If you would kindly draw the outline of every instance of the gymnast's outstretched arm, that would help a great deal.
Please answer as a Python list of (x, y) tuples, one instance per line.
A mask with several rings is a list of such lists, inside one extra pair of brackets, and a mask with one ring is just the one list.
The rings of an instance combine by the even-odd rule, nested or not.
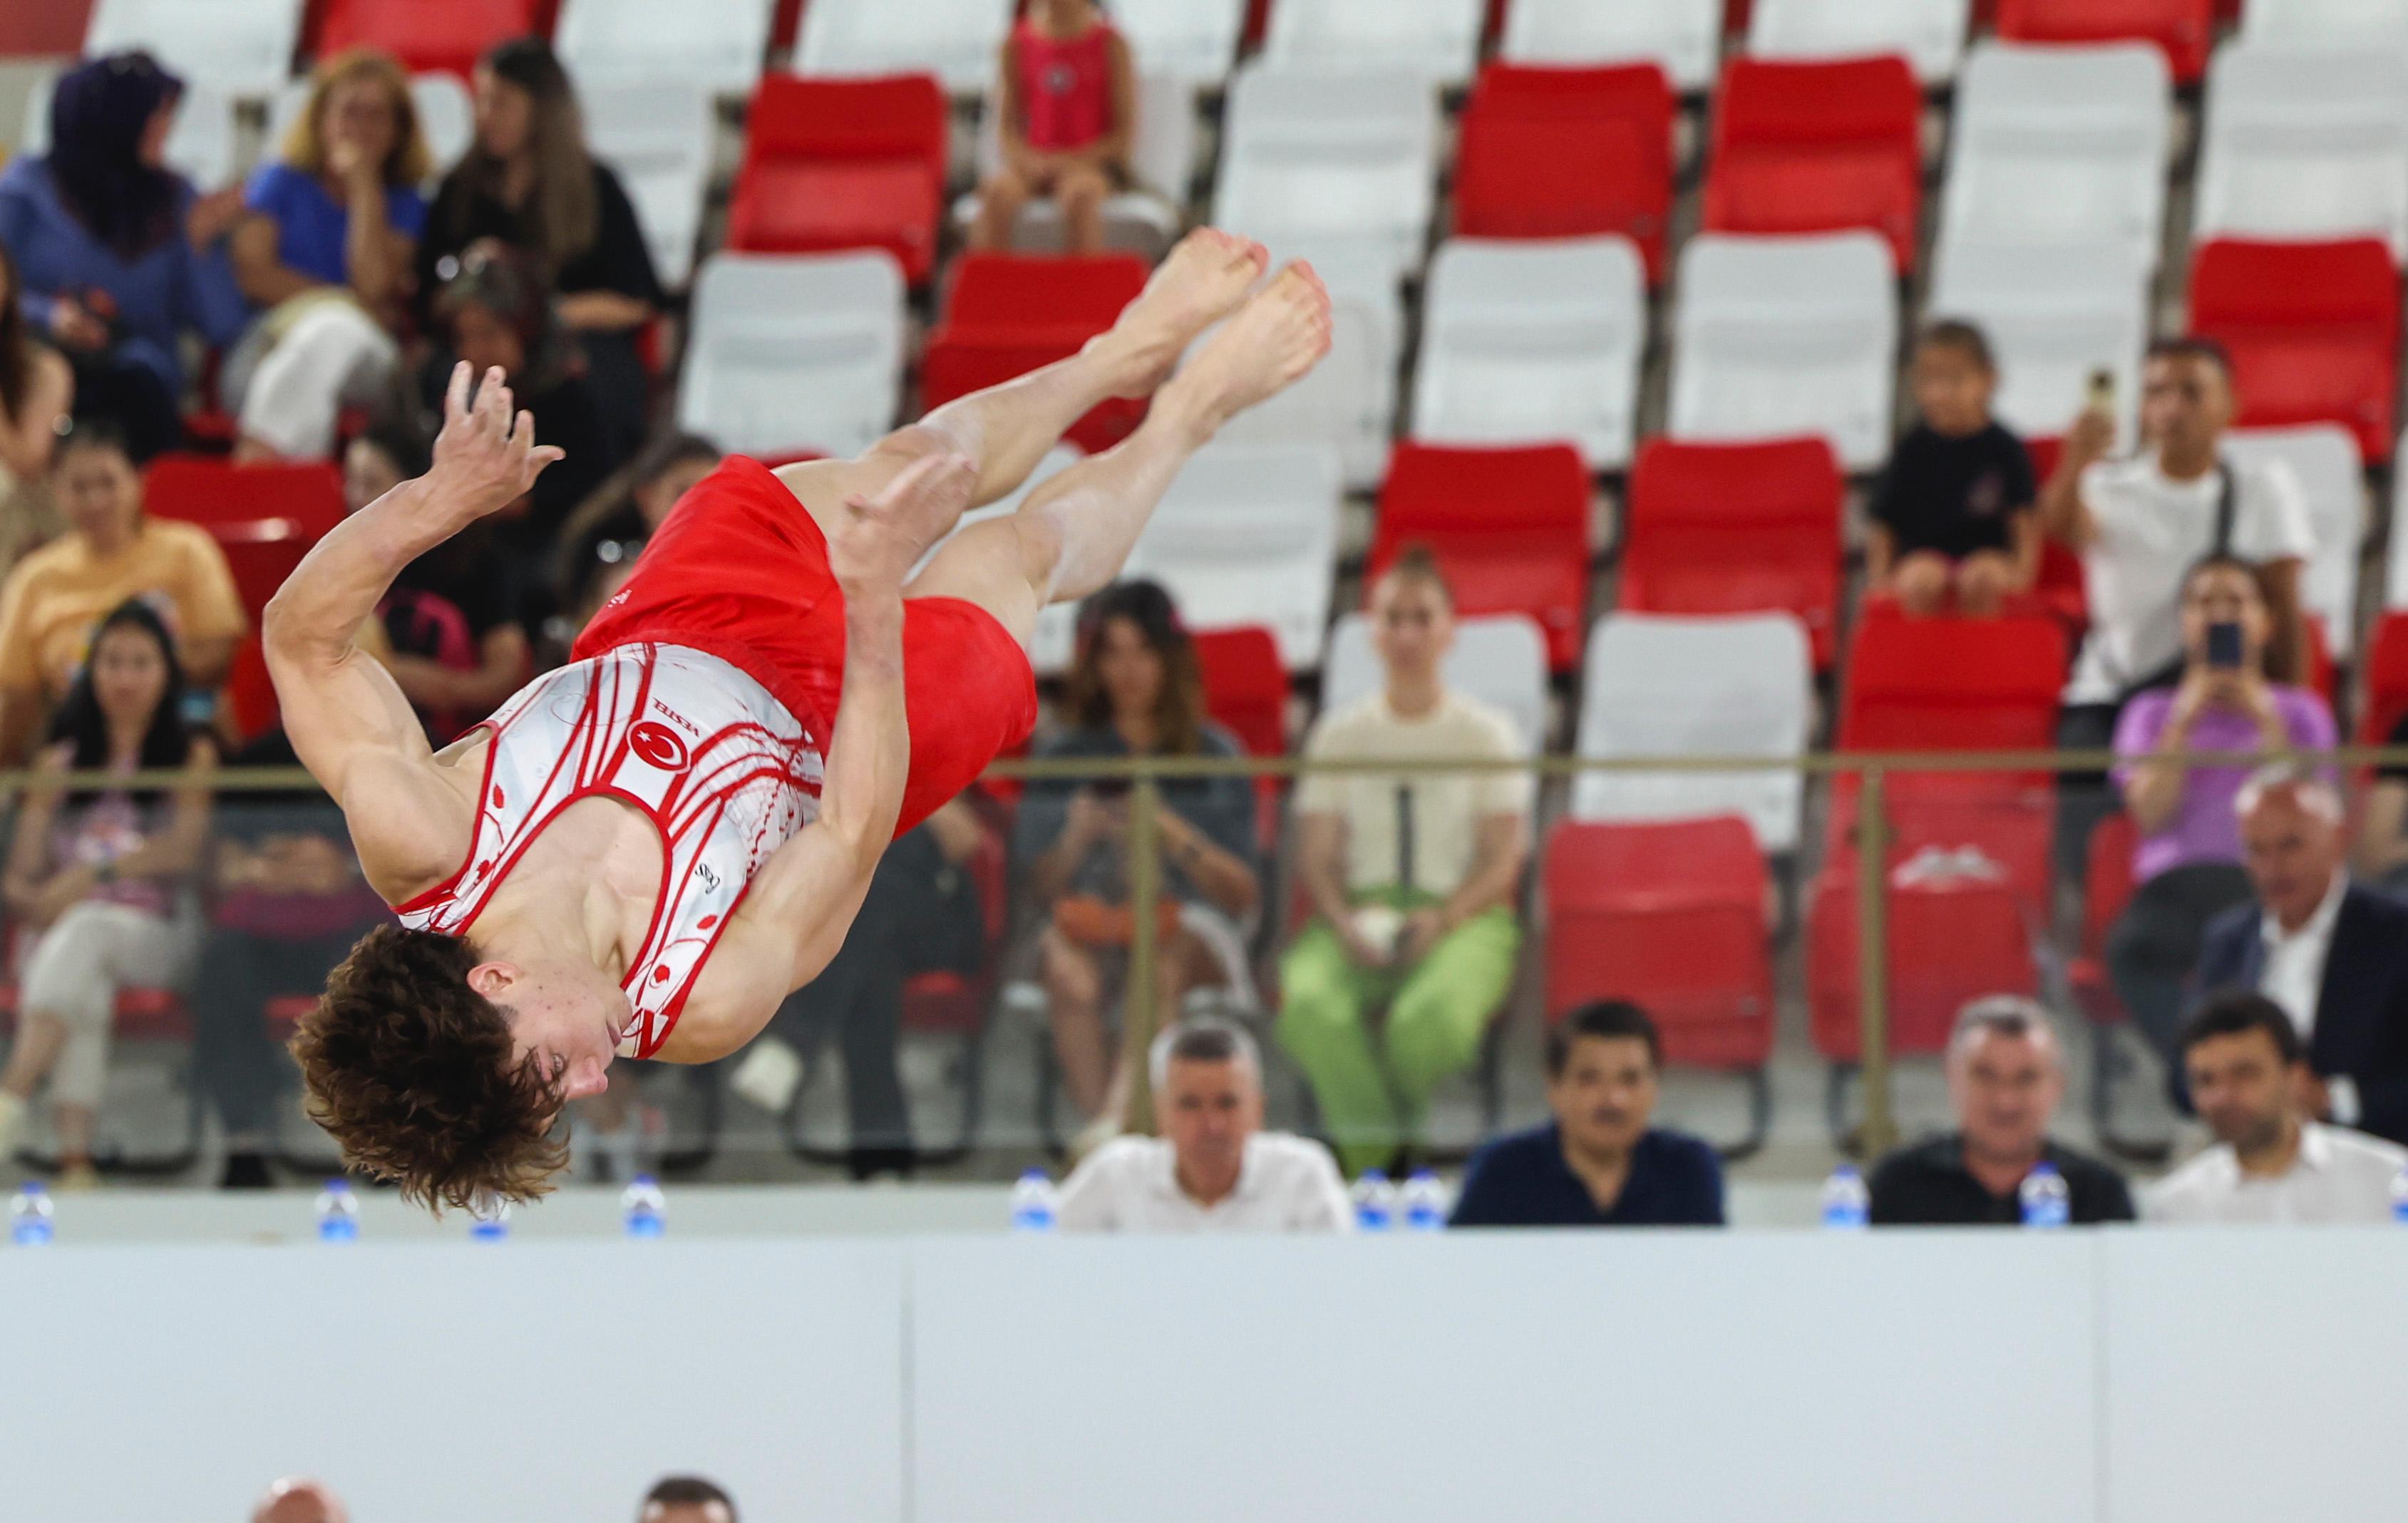
[(419, 721), (388, 672), (354, 641), (398, 572), (416, 557), (518, 497), (562, 451), (533, 444), (531, 418), (513, 414), (511, 395), (497, 369), (489, 373), (472, 411), (469, 406), (470, 367), (456, 366), (446, 400), (446, 420), (428, 475), (402, 484), (336, 527), (312, 548), (268, 604), (263, 618), (263, 646), (289, 738), (303, 762), (344, 810), (368, 881), (390, 899), (406, 897), (448, 874), (465, 851), (469, 806), (437, 772)]

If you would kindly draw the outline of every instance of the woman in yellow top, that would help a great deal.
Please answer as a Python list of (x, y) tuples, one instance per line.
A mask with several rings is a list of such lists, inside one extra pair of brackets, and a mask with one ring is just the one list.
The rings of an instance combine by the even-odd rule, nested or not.
[(81, 420), (57, 446), (50, 488), (66, 533), (20, 562), (0, 584), (0, 764), (21, 762), (50, 709), (64, 698), (85, 660), (93, 629), (103, 616), (130, 597), (149, 597), (175, 635), (179, 662), (194, 690), (207, 690), (220, 683), (248, 620), (223, 554), (207, 532), (192, 524), (151, 518), (143, 512), (140, 479), (122, 432), (105, 420)]

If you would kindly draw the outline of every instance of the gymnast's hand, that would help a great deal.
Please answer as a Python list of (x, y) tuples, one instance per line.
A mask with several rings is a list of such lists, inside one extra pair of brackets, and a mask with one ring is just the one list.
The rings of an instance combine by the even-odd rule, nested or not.
[(853, 492), (844, 499), (842, 518), (830, 535), (830, 566), (848, 599), (897, 596), (912, 567), (956, 523), (979, 479), (976, 465), (967, 455), (933, 452), (915, 461), (899, 472), (874, 498)]
[(472, 407), (469, 402), (472, 368), (465, 361), (454, 367), (445, 399), (445, 421), (433, 448), (433, 467), (424, 480), (434, 499), (462, 525), (499, 510), (524, 495), (546, 466), (565, 457), (558, 447), (535, 445), (533, 415), (523, 411), (513, 413), (513, 397), (500, 367), (488, 369)]

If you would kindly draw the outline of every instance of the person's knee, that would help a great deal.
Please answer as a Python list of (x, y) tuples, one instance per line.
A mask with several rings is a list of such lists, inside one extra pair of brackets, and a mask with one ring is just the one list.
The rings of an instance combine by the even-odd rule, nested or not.
[(1061, 176), (1054, 189), (1055, 197), (1067, 215), (1076, 215), (1098, 208), (1110, 193), (1110, 181), (1099, 168), (1082, 165), (1067, 171)]
[(1068, 1008), (1092, 1009), (1101, 1003), (1102, 977), (1093, 955), (1050, 928), (1041, 934), (1039, 944), (1039, 980), (1048, 994), (1049, 1003), (1057, 1018)]
[(2003, 556), (1987, 550), (1969, 556), (1956, 567), (1956, 585), (1959, 611), (1981, 618), (1998, 614), (2014, 583), (2013, 568)]
[(1952, 566), (1948, 559), (1934, 552), (1917, 550), (1902, 558), (1892, 571), (1892, 590), (1902, 609), (1911, 616), (1925, 617), (1938, 613), (1945, 604), (1950, 583)]
[(1426, 1084), (1469, 1066), (1474, 1060), (1493, 1009), (1493, 1003), (1467, 989), (1433, 984), (1407, 988), (1389, 1010), (1385, 1044), (1393, 1071), (1401, 1078), (1416, 1078)]
[(1309, 1048), (1334, 1034), (1340, 1034), (1360, 1023), (1361, 1013), (1343, 967), (1343, 953), (1323, 946), (1321, 937), (1309, 934), (1296, 943), (1281, 964), (1281, 1009), (1275, 1030), (1283, 1046)]

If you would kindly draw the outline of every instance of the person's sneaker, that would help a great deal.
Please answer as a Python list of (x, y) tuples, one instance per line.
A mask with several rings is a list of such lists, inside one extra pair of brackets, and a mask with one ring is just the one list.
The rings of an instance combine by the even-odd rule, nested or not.
[(228, 1153), (219, 1183), (220, 1189), (265, 1189), (274, 1188), (275, 1179), (266, 1157), (262, 1153), (245, 1150)]

